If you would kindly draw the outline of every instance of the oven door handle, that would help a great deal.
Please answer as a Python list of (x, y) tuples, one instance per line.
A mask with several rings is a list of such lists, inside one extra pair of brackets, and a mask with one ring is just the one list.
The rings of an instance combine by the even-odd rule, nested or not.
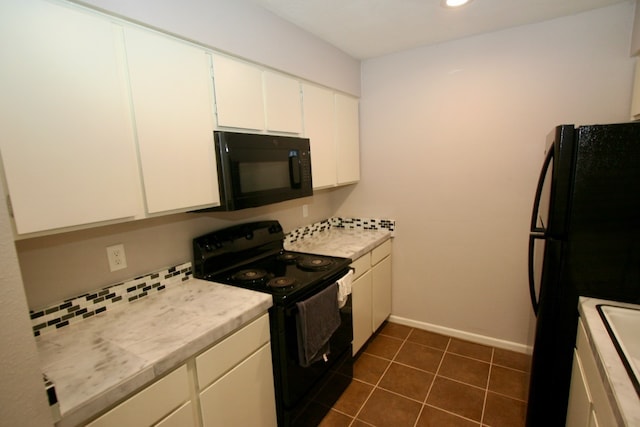
[[(298, 310), (298, 309), (295, 303), (292, 304), (292, 305), (286, 308), (285, 309), (285, 316), (289, 316), (297, 314)], [(355, 274), (355, 268), (351, 267), (347, 269), (354, 274)], [(337, 283), (337, 281), (345, 277), (348, 273), (338, 279), (333, 283)]]

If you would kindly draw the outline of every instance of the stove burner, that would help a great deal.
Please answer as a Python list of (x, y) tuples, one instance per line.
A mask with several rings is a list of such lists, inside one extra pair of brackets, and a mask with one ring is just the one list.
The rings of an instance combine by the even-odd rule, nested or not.
[(283, 276), (281, 277), (277, 277), (270, 280), (267, 284), (267, 286), (274, 288), (286, 288), (294, 286), (297, 282), (295, 278)]
[(280, 261), (283, 261), (288, 263), (293, 262), (299, 258), (299, 255), (294, 253), (283, 253), (279, 255), (278, 255), (277, 259)]
[(241, 282), (246, 282), (248, 283), (253, 282), (257, 282), (264, 279), (268, 275), (267, 271), (260, 269), (247, 269), (245, 270), (241, 270), (232, 275), (231, 279)]
[(333, 261), (328, 258), (323, 258), (310, 257), (299, 260), (297, 264), (299, 268), (310, 270), (317, 270), (324, 269), (332, 265)]

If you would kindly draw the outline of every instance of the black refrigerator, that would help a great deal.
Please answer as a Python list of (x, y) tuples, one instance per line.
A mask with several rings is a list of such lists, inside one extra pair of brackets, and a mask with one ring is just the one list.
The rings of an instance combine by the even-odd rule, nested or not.
[(530, 427), (564, 426), (565, 422), (578, 317), (578, 296), (587, 296), (626, 302), (640, 303), (640, 123), (583, 126), (563, 125), (556, 128), (548, 137), (547, 150), (535, 197), (529, 241), (529, 287), (533, 308), (537, 318), (529, 390), (526, 425)]

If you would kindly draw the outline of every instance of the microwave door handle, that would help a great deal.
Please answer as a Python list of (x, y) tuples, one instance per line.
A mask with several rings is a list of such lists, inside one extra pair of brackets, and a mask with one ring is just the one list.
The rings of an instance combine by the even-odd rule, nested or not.
[(301, 167), (298, 154), (299, 153), (295, 152), (290, 154), (289, 159), (289, 164), (290, 182), (292, 188), (301, 188)]

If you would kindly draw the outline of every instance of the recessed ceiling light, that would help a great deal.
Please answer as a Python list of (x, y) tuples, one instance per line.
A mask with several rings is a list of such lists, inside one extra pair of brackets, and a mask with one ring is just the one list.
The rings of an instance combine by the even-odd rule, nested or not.
[(442, 0), (441, 4), (445, 7), (453, 8), (462, 6), (469, 3), (472, 0)]

